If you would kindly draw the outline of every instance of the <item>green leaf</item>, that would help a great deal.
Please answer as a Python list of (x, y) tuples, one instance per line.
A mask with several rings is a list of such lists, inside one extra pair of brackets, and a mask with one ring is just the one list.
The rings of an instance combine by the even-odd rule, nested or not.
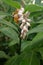
[(43, 32), (43, 24), (41, 24), (35, 27), (30, 30), (29, 31), (27, 35), (32, 34), (30, 33), (34, 33)]
[[(32, 41), (33, 47), (35, 47), (37, 48), (41, 46), (42, 45), (43, 45), (43, 44), (42, 40), (43, 42), (43, 32), (39, 33), (36, 35), (36, 36)], [(41, 43), (42, 41), (42, 44)], [(37, 46), (35, 46), (35, 45), (36, 45)]]
[(20, 8), (21, 6), (17, 1), (9, 0), (4, 0), (2, 1), (9, 5), (16, 8)]
[(25, 52), (23, 53), (17, 57), (14, 57), (9, 60), (5, 65), (40, 65), (40, 64), (39, 60), (34, 52)]
[(0, 31), (15, 41), (13, 42), (15, 43), (19, 42), (19, 39), (17, 34), (12, 28), (6, 27), (2, 27), (4, 28), (0, 28)]
[(31, 41), (24, 41), (21, 45), (21, 51), (23, 51), (26, 47), (30, 45)]
[(6, 59), (10, 58), (10, 57), (6, 55), (3, 51), (0, 51), (0, 58), (8, 58)]
[(17, 32), (17, 30), (18, 30), (16, 26), (10, 22), (7, 21), (3, 19), (4, 20), (0, 20), (0, 23), (8, 26), (12, 28)]
[(43, 9), (42, 11), (38, 11), (32, 12), (30, 13), (30, 17), (36, 17), (42, 15), (43, 15)]
[(32, 12), (39, 11), (43, 10), (43, 7), (39, 6), (34, 4), (35, 5), (32, 4), (30, 5), (25, 6), (25, 13), (27, 11)]
[(36, 22), (36, 23), (40, 23), (43, 24), (43, 19), (41, 19), (41, 20)]
[[(22, 55), (22, 59), (19, 65), (40, 65), (40, 64), (39, 60), (34, 52), (27, 52)], [(15, 65), (16, 65), (16, 64), (15, 63)]]
[(14, 39), (13, 41), (11, 41), (8, 45), (9, 47), (12, 46), (16, 44)]
[(2, 19), (6, 17), (7, 16), (9, 16), (9, 14), (2, 11), (0, 11), (0, 19)]
[(9, 64), (13, 65), (11, 63), (16, 61), (16, 60), (18, 57), (18, 55), (16, 55), (14, 56), (8, 60), (5, 64), (6, 65), (11, 65)]
[(41, 49), (40, 47), (38, 51), (40, 52), (40, 53), (42, 57), (43, 60), (43, 47), (41, 47)]
[(0, 23), (3, 24), (4, 24), (14, 29), (16, 29), (15, 25), (14, 25), (10, 22), (7, 21), (3, 19), (1, 21), (0, 19)]
[(38, 48), (40, 48), (43, 44), (43, 32), (39, 33), (35, 36), (35, 38), (30, 42), (30, 46), (29, 44), (24, 50), (26, 51), (35, 50)]

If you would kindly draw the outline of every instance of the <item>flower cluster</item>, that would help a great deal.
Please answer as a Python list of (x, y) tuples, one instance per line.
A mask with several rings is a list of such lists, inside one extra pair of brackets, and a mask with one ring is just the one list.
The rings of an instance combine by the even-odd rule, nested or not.
[(28, 19), (28, 17), (30, 13), (27, 11), (28, 12), (24, 13), (24, 8), (22, 6), (21, 9), (18, 9), (16, 14), (14, 14), (14, 18), (17, 22), (17, 20), (22, 23), (20, 24), (21, 34), (20, 36), (23, 40), (26, 36), (27, 31), (28, 33), (28, 27), (30, 27), (30, 21), (32, 20)]

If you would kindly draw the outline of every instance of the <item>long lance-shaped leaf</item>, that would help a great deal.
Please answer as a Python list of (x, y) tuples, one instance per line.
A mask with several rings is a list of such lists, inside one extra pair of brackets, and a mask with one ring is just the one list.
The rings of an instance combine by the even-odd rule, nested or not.
[(30, 30), (29, 31), (27, 35), (32, 34), (30, 33), (34, 33), (43, 32), (43, 24), (41, 24), (35, 27)]
[(9, 5), (16, 8), (20, 8), (21, 6), (18, 2), (11, 0), (4, 0), (2, 1)]
[(4, 58), (8, 59), (11, 58), (2, 51), (0, 51), (0, 58)]
[(40, 23), (43, 24), (43, 19), (41, 19), (41, 20), (36, 22), (36, 23)]
[(30, 42), (24, 42), (28, 44), (30, 44), (26, 47), (25, 47), (24, 51), (27, 51), (36, 50), (42, 46), (43, 44), (43, 32), (39, 33), (38, 33), (34, 39), (29, 43)]
[(7, 61), (5, 65), (40, 65), (39, 58), (38, 60), (36, 53), (35, 55), (34, 51), (30, 52), (32, 51), (23, 53), (20, 55), (16, 57), (17, 56), (12, 57), (11, 59)]
[(0, 28), (0, 30), (1, 32), (9, 37), (15, 41), (14, 43), (19, 42), (18, 34), (11, 28), (7, 27), (4, 27)]
[(0, 23), (3, 24), (4, 24), (12, 28), (18, 33), (18, 30), (16, 26), (10, 22), (7, 21), (3, 19), (4, 20), (0, 20)]
[(6, 17), (7, 16), (11, 16), (11, 15), (2, 11), (0, 11), (0, 19), (2, 19)]
[(42, 15), (43, 15), (43, 9), (42, 11), (38, 11), (32, 12), (30, 13), (30, 17), (36, 17)]
[(25, 13), (27, 11), (32, 12), (39, 11), (43, 10), (43, 7), (38, 5), (33, 4), (35, 5), (33, 5), (32, 3), (31, 5), (27, 5), (25, 8)]

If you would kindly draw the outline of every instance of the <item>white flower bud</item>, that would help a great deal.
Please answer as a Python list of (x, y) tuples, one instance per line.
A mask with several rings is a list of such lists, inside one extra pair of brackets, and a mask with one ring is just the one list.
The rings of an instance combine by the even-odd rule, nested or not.
[(17, 20), (22, 21), (23, 20), (23, 16), (22, 16)]
[(24, 10), (24, 8), (21, 8), (18, 13), (19, 17), (20, 16), (23, 14)]
[(22, 38), (23, 36), (21, 33), (20, 37)]
[(26, 36), (27, 31), (22, 30), (21, 33), (20, 37), (24, 39)]
[(22, 6), (20, 10), (22, 11), (22, 14), (24, 12), (24, 8)]
[(27, 21), (24, 19), (23, 18), (22, 23), (25, 23)]
[(26, 24), (23, 28), (24, 33), (25, 32), (28, 32), (28, 27), (27, 29)]
[(20, 12), (19, 10), (18, 15), (18, 16), (22, 16), (23, 15), (21, 10)]
[(24, 32), (23, 28), (21, 31), (21, 34), (25, 33)]
[(25, 31), (21, 30), (21, 34), (20, 37), (22, 38), (24, 34), (24, 32)]
[(20, 26), (20, 29), (23, 29), (24, 24), (23, 22)]
[(28, 30), (25, 25), (21, 31), (21, 33), (20, 37), (24, 39), (26, 36), (26, 32), (27, 34)]
[(27, 19), (28, 22), (31, 22), (31, 19)]
[(24, 33), (23, 38), (24, 40), (26, 36), (26, 33)]
[(29, 26), (30, 26), (30, 23), (26, 22), (26, 25)]
[(30, 12), (26, 11), (25, 15), (26, 15)]
[(27, 11), (24, 15), (26, 18), (31, 14)]

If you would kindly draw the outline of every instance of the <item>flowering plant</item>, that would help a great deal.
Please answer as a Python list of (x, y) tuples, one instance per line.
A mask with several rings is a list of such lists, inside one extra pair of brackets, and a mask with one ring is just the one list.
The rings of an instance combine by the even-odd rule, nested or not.
[[(2, 1), (0, 0), (0, 6), (1, 4), (0, 9), (0, 64), (3, 65), (43, 65), (43, 7), (41, 3), (41, 0), (35, 0), (35, 2), (34, 4), (32, 0), (27, 1), (25, 0), (20, 0), (16, 1), (12, 0), (4, 0)], [(3, 64), (2, 62), (3, 60)]]

